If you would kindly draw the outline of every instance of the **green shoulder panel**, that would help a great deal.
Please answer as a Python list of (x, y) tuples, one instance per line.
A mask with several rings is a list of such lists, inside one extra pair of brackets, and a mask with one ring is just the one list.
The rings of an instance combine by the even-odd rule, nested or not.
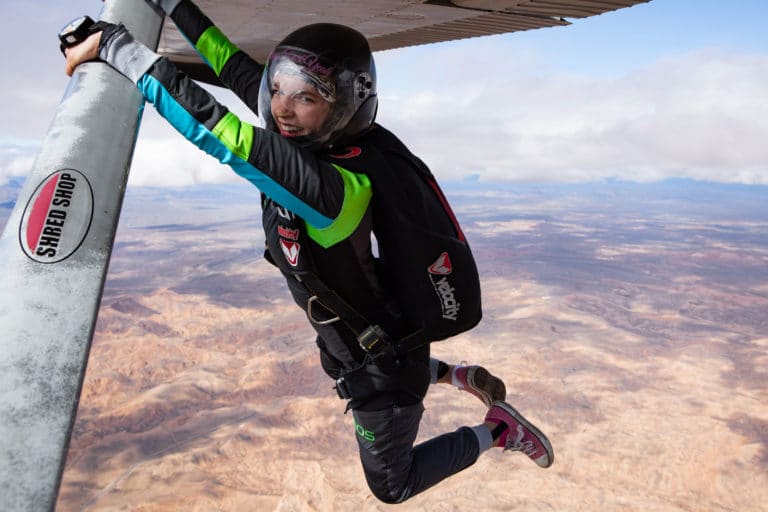
[(247, 161), (253, 146), (254, 132), (254, 127), (247, 123), (242, 122), (236, 115), (231, 112), (227, 112), (211, 131), (232, 153), (241, 159)]
[(306, 223), (308, 235), (317, 243), (324, 248), (328, 248), (350, 236), (358, 226), (362, 220), (370, 202), (372, 195), (371, 184), (367, 175), (354, 173), (335, 164), (331, 164), (339, 171), (344, 183), (344, 200), (340, 213), (328, 227), (320, 229)]
[(232, 43), (216, 26), (211, 26), (203, 32), (195, 45), (196, 49), (204, 58), (212, 68), (218, 77), (222, 69), (231, 56), (238, 52), (239, 48)]

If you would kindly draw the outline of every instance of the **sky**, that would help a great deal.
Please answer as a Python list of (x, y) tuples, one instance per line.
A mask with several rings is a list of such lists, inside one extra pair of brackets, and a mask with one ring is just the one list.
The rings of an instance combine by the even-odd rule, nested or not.
[[(653, 0), (648, 3), (587, 19), (573, 20), (573, 25), (375, 53), (380, 101), (378, 121), (396, 134), (444, 180), (470, 180), (483, 182), (573, 183), (615, 180), (650, 182), (671, 178), (689, 178), (716, 182), (768, 185), (768, 39), (763, 32), (768, 16), (766, 0)], [(100, 0), (0, 0), (5, 14), (0, 19), (0, 56), (6, 67), (0, 77), (3, 114), (0, 123), (0, 186), (12, 177), (27, 176), (67, 83), (56, 37), (57, 30), (76, 15), (88, 14), (96, 18), (101, 8)], [(190, 145), (147, 107), (128, 184), (168, 186), (240, 181), (236, 175)], [(228, 90), (211, 88), (220, 101), (250, 122), (256, 119)]]

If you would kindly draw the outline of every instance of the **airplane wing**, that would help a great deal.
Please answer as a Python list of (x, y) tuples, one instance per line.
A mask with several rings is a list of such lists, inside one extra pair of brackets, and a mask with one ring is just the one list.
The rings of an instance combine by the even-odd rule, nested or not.
[[(252, 0), (248, 2), (233, 2), (229, 0), (195, 0), (200, 7), (235, 44), (257, 60), (264, 62), (269, 53), (284, 36), (295, 29), (311, 23), (332, 22), (351, 26), (365, 35), (374, 51), (378, 51), (487, 35), (508, 33), (540, 28), (570, 25), (569, 19), (585, 18), (646, 2), (650, 0), (368, 0), (364, 2), (351, 2), (347, 0), (322, 0), (281, 2), (278, 8), (273, 0)], [(166, 18), (158, 48), (160, 53), (168, 57), (195, 79), (216, 84), (217, 79), (170, 20)]]

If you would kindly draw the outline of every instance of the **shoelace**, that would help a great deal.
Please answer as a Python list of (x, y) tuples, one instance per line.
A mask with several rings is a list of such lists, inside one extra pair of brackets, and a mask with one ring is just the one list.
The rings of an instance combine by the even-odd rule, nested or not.
[(504, 451), (510, 450), (511, 451), (519, 451), (532, 458), (536, 451), (536, 448), (533, 442), (529, 440), (522, 441), (525, 435), (525, 432), (522, 425), (518, 424), (516, 430), (518, 435), (514, 439), (508, 434), (505, 445)]

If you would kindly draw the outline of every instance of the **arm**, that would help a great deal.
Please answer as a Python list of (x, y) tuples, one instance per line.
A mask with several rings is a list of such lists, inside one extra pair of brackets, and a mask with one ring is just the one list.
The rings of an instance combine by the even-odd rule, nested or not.
[(253, 112), (257, 113), (259, 87), (263, 66), (233, 44), (191, 0), (147, 0), (161, 8), (173, 21), (179, 30), (212, 69), (224, 85), (235, 93)]
[(330, 246), (346, 238), (359, 224), (368, 206), (372, 194), (367, 176), (355, 174), (317, 159), (314, 154), (273, 133), (255, 127), (242, 121), (186, 76), (178, 71), (173, 64), (134, 40), (124, 27), (113, 25), (103, 32), (94, 34), (80, 45), (66, 50), (68, 75), (82, 62), (99, 58), (133, 81), (145, 97), (171, 125), (198, 147), (233, 168), (235, 172), (250, 181), (268, 196), (309, 223), (309, 235), (323, 246)]

